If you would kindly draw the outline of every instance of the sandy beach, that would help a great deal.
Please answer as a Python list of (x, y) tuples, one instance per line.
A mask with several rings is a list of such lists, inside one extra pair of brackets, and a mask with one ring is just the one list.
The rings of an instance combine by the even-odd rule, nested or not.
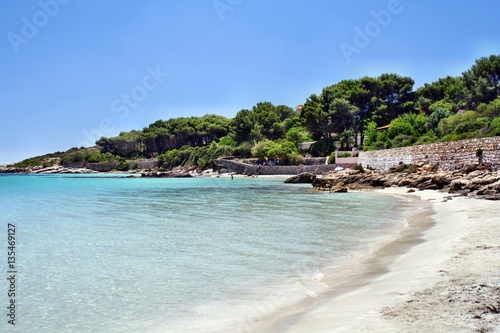
[(320, 303), (304, 314), (290, 318), (282, 323), (280, 331), (290, 333), (319, 332), (500, 332), (500, 244), (500, 230), (498, 226), (499, 202), (455, 197), (447, 201), (446, 194), (435, 191), (419, 191), (409, 194), (407, 188), (391, 188), (379, 191), (385, 194), (406, 195), (416, 195), (422, 200), (429, 202), (434, 213), (429, 217), (432, 224), (423, 227), (421, 233), (409, 234), (374, 254), (378, 261), (389, 262), (383, 272), (374, 272), (373, 276), (360, 286), (332, 296), (326, 301)]

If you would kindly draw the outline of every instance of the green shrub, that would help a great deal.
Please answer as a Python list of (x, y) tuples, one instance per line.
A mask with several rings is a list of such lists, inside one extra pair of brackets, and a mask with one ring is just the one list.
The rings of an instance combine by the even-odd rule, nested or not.
[(139, 168), (139, 167), (138, 163), (135, 163), (133, 164), (131, 169), (134, 170), (140, 169)]
[(435, 131), (430, 130), (418, 139), (416, 143), (415, 141), (415, 145), (419, 145), (428, 144), (436, 142), (437, 138), (434, 132)]
[(263, 140), (259, 142), (252, 148), (252, 154), (253, 156), (262, 160), (265, 159), (270, 158), (270, 153), (271, 149), (275, 148), (276, 144), (275, 142), (268, 140)]
[(303, 164), (304, 162), (304, 157), (300, 154), (297, 152), (293, 152), (289, 157), (289, 161), (292, 165), (296, 165)]
[(396, 148), (399, 147), (404, 147), (412, 145), (415, 141), (415, 137), (409, 135), (403, 134), (401, 134), (397, 136), (392, 140), (392, 147)]
[(439, 131), (440, 134), (445, 136), (451, 134), (461, 134), (473, 131), (478, 130), (482, 127), (487, 126), (488, 118), (482, 117), (481, 119), (479, 113), (475, 111), (468, 111), (462, 114), (458, 114), (445, 118), (441, 119), (438, 125)]
[(352, 168), (353, 170), (357, 170), (361, 172), (362, 173), (366, 172), (365, 171), (362, 165), (360, 164), (358, 164), (353, 167)]
[(292, 142), (297, 145), (297, 144), (305, 142), (309, 142), (312, 141), (311, 136), (310, 138), (309, 133), (305, 128), (301, 127), (291, 127), (286, 133), (286, 140)]
[(410, 113), (399, 117), (390, 122), (390, 126), (388, 130), (388, 136), (391, 140), (400, 135), (407, 135), (412, 137), (416, 139), (426, 130), (425, 125), (426, 127), (427, 118), (422, 114), (418, 114)]
[(267, 140), (263, 140), (255, 145), (252, 151), (252, 155), (260, 159), (270, 159), (274, 160), (278, 159), (284, 162), (290, 162), (290, 158), (292, 154), (297, 152), (297, 146), (293, 142), (287, 141), (280, 143), (275, 142)]
[(426, 128), (429, 130), (434, 130), (438, 128), (438, 125), (442, 118), (443, 119), (452, 116), (452, 112), (447, 109), (443, 108), (436, 108), (427, 119), (426, 124)]
[(455, 134), (451, 135), (449, 142), (450, 141), (456, 141), (463, 140), (468, 138), (468, 133), (463, 133), (461, 134)]
[(429, 110), (432, 114), (433, 113), (438, 109), (443, 109), (447, 110), (451, 112), (454, 111), (454, 112), (458, 111), (457, 105), (453, 105), (452, 103), (447, 102), (443, 100), (439, 100), (439, 101), (432, 103), (433, 104), (429, 106)]
[(235, 149), (233, 153), (234, 156), (238, 157), (242, 157), (251, 156), (252, 145), (248, 142), (243, 142), (237, 147)]
[(487, 117), (492, 118), (500, 117), (500, 98), (497, 98), (497, 99), (488, 104), (480, 104), (477, 109), (480, 114)]
[(492, 120), (489, 127), (490, 129), (490, 135), (493, 136), (500, 136), (500, 117), (499, 117)]
[(342, 158), (347, 158), (352, 157), (352, 154), (349, 152), (344, 152), (344, 153), (337, 155), (337, 157)]
[(330, 155), (328, 158), (328, 159), (327, 163), (330, 164), (334, 164), (336, 163), (335, 152), (331, 154)]
[(395, 171), (399, 173), (408, 173), (408, 174), (417, 172), (417, 168), (416, 165), (412, 164), (408, 165), (402, 163), (396, 167)]
[(372, 121), (373, 122), (368, 123), (366, 130), (365, 129), (364, 134), (366, 137), (365, 141), (365, 145), (369, 146), (377, 141), (377, 137), (378, 131), (376, 130), (377, 126), (377, 124), (376, 123)]
[(297, 147), (293, 142), (285, 141), (285, 142), (281, 144), (277, 143), (274, 144), (268, 152), (269, 155), (268, 158), (273, 159), (279, 159), (285, 162), (289, 162), (290, 155), (295, 152), (297, 152)]
[(174, 166), (178, 166), (182, 161), (179, 156), (179, 150), (175, 149), (173, 149), (159, 156), (159, 159), (160, 167), (165, 168), (173, 168)]
[(79, 151), (71, 153), (62, 158), (61, 161), (63, 163), (77, 163), (81, 162), (96, 163), (110, 163), (117, 162), (119, 158), (116, 156), (108, 152), (106, 153), (102, 153), (97, 151), (91, 150), (87, 150), (83, 152)]
[(370, 143), (370, 145), (365, 147), (364, 150), (373, 150), (386, 149), (391, 148), (392, 144), (388, 137), (387, 132), (388, 131), (383, 130), (381, 131), (377, 131), (376, 135), (376, 139), (374, 142)]
[(28, 159), (22, 161), (15, 164), (14, 163), (14, 167), (23, 168), (32, 167), (40, 165), (42, 163), (41, 161), (41, 157), (36, 157)]
[(315, 157), (326, 156), (330, 155), (330, 153), (334, 152), (335, 148), (335, 143), (333, 140), (326, 138), (322, 138), (315, 143), (310, 147), (309, 152), (311, 155)]
[(482, 118), (478, 118), (478, 119), (472, 121), (468, 121), (458, 124), (455, 128), (453, 132), (453, 133), (458, 134), (467, 133), (477, 131), (484, 127), (487, 127), (489, 122), (487, 117), (486, 119)]
[(237, 146), (237, 144), (235, 140), (228, 136), (224, 137), (223, 137), (219, 140), (218, 145), (224, 146), (235, 147)]
[(211, 142), (210, 145), (202, 147), (196, 147), (184, 146), (179, 149), (173, 149), (159, 156), (160, 167), (169, 169), (180, 166), (196, 166), (202, 168), (204, 168), (211, 165), (216, 158), (233, 155), (236, 148), (224, 145), (215, 142)]
[(117, 164), (116, 169), (120, 171), (125, 171), (129, 170), (129, 166), (127, 162), (125, 161), (121, 161)]
[(42, 164), (43, 167), (46, 168), (54, 166), (56, 162), (55, 160), (49, 160), (51, 161), (47, 161)]

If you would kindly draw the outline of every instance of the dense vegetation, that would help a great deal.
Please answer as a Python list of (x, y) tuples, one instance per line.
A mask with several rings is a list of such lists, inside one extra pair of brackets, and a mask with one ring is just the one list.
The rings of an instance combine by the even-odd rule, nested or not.
[[(109, 138), (103, 137), (96, 142), (100, 150), (75, 151), (64, 155), (62, 161), (114, 162), (144, 158), (158, 157), (163, 167), (170, 168), (183, 165), (203, 167), (209, 166), (215, 158), (229, 155), (276, 160), (280, 163), (302, 163), (304, 152), (314, 156), (329, 156), (336, 148), (349, 149), (353, 147), (370, 150), (469, 138), (500, 135), (500, 56), (493, 55), (477, 60), (471, 68), (458, 77), (446, 77), (414, 90), (414, 79), (393, 74), (383, 74), (378, 77), (365, 77), (355, 80), (345, 80), (323, 89), (320, 95), (312, 94), (299, 111), (283, 105), (275, 106), (269, 102), (259, 103), (250, 110), (241, 110), (231, 119), (216, 115), (208, 115), (201, 117), (184, 117), (157, 121), (142, 130), (120, 133), (118, 137)], [(307, 151), (298, 152), (297, 143), (316, 141)], [(23, 164), (38, 163), (27, 160)]]
[(101, 153), (98, 147), (86, 148), (72, 148), (65, 152), (57, 152), (31, 158), (22, 161), (13, 165), (14, 167), (25, 168), (38, 166), (47, 167), (51, 167), (58, 164), (87, 162), (92, 163), (107, 163), (116, 162), (124, 158), (107, 153)]
[[(311, 95), (305, 104), (301, 116), (314, 139), (325, 141), (322, 145), (328, 150), (332, 149), (332, 141), (339, 141), (345, 149), (357, 145), (356, 138), (359, 137), (359, 148), (370, 149), (377, 149), (397, 147), (441, 141), (455, 140), (476, 137), (498, 135), (499, 131), (500, 103), (500, 56), (492, 56), (480, 59), (460, 77), (446, 77), (413, 91), (414, 81), (408, 77), (402, 77), (395, 74), (384, 74), (377, 78), (365, 77), (358, 80), (346, 80), (324, 89), (321, 95)], [(383, 126), (390, 126), (384, 130), (376, 130)]]
[(253, 155), (263, 159), (278, 159), (283, 163), (297, 163), (301, 161), (301, 157), (298, 152), (297, 144), (309, 140), (308, 131), (302, 127), (298, 114), (294, 109), (283, 105), (275, 106), (269, 102), (259, 103), (250, 110), (242, 110), (231, 119), (216, 115), (206, 115), (202, 117), (183, 117), (166, 120), (159, 120), (140, 131), (122, 132), (119, 136), (111, 138), (102, 138), (95, 143), (101, 147), (101, 152), (130, 159), (158, 157), (163, 167), (170, 168), (181, 165), (189, 165), (203, 167), (210, 165), (215, 158), (231, 155), (249, 157)]

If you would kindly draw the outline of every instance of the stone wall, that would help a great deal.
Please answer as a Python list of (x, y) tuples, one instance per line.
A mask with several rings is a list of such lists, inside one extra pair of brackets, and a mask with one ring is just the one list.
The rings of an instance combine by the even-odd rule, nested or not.
[(233, 172), (238, 174), (265, 175), (295, 175), (306, 172), (319, 175), (334, 170), (337, 166), (341, 166), (345, 168), (354, 166), (355, 165), (340, 165), (336, 164), (324, 165), (326, 164), (318, 165), (309, 165), (287, 166), (260, 166), (252, 165), (231, 160), (221, 159), (214, 160), (220, 167), (226, 169), (229, 173)]
[(137, 163), (140, 169), (151, 169), (159, 167), (159, 161), (156, 159), (145, 159), (147, 160), (142, 160), (135, 162), (130, 162), (128, 163), (130, 168), (136, 163)]
[[(118, 163), (90, 163), (81, 162), (77, 163), (63, 163), (63, 166), (69, 168), (85, 168), (96, 171), (101, 172), (107, 172), (111, 171), (115, 169)], [(133, 162), (128, 162), (129, 168), (132, 168), (135, 163), (137, 163), (140, 169), (150, 169), (155, 168), (159, 166), (158, 160), (144, 160)]]
[(312, 158), (304, 158), (304, 164), (307, 165), (325, 165), (326, 163), (327, 157), (314, 157)]
[(335, 161), (336, 161), (337, 164), (341, 164), (342, 165), (346, 164), (355, 165), (359, 163), (359, 157), (347, 157), (343, 158), (341, 157), (337, 157)]
[[(384, 170), (396, 166), (400, 163), (410, 164), (423, 163), (433, 165), (437, 165), (439, 170), (456, 170), (461, 169), (465, 165), (472, 162), (481, 162), (491, 164), (496, 171), (500, 166), (500, 136), (495, 137), (480, 138), (429, 144), (375, 151), (360, 152), (359, 157), (359, 163), (365, 167), (369, 166), (375, 169), (380, 169)], [(483, 150), (482, 160), (476, 156), (476, 152), (479, 148)]]

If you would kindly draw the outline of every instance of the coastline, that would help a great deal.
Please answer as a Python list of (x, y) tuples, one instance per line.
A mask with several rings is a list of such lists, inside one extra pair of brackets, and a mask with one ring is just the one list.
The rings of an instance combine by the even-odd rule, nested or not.
[[(337, 294), (302, 314), (282, 320), (278, 332), (448, 332), (500, 332), (500, 316), (498, 312), (500, 304), (500, 268), (497, 261), (500, 256), (500, 233), (494, 219), (500, 214), (500, 207), (493, 201), (470, 199), (459, 197), (452, 200), (443, 200), (447, 194), (429, 190), (412, 193), (432, 205), (434, 213), (431, 217), (434, 225), (422, 228), (422, 235), (415, 234), (404, 236), (375, 254), (380, 259), (389, 259), (385, 271), (376, 273), (365, 283)], [(387, 188), (376, 192), (392, 195), (407, 195), (407, 188)]]
[[(398, 228), (405, 232), (394, 241), (389, 240), (374, 247), (373, 255), (359, 258), (363, 271), (358, 274), (359, 267), (347, 266), (332, 280), (327, 277), (334, 275), (325, 270), (325, 278), (313, 282), (329, 284), (333, 291), (322, 294), (317, 305), (304, 304), (303, 309), (293, 306), (290, 317), (272, 315), (253, 321), (254, 316), (244, 322), (250, 330), (264, 321), (273, 323), (264, 330), (260, 329), (255, 332), (482, 332), (499, 332), (498, 316), (500, 285), (498, 262), (500, 252), (499, 232), (494, 220), (500, 212), (494, 201), (471, 199), (460, 197), (449, 198), (448, 194), (431, 190), (408, 193), (408, 188), (390, 188), (375, 191), (376, 195), (403, 197), (416, 202), (413, 212), (408, 229)], [(258, 309), (260, 314), (274, 312), (272, 307), (266, 305)], [(497, 330), (488, 330), (496, 319)], [(281, 178), (286, 176), (258, 176), (264, 178)], [(434, 214), (429, 217), (428, 208), (432, 208)], [(343, 281), (338, 288), (333, 282)], [(386, 215), (390, 218), (392, 213), (387, 210)], [(249, 178), (240, 174), (239, 178)], [(231, 174), (222, 174), (227, 178)], [(350, 277), (356, 277), (352, 283)]]

